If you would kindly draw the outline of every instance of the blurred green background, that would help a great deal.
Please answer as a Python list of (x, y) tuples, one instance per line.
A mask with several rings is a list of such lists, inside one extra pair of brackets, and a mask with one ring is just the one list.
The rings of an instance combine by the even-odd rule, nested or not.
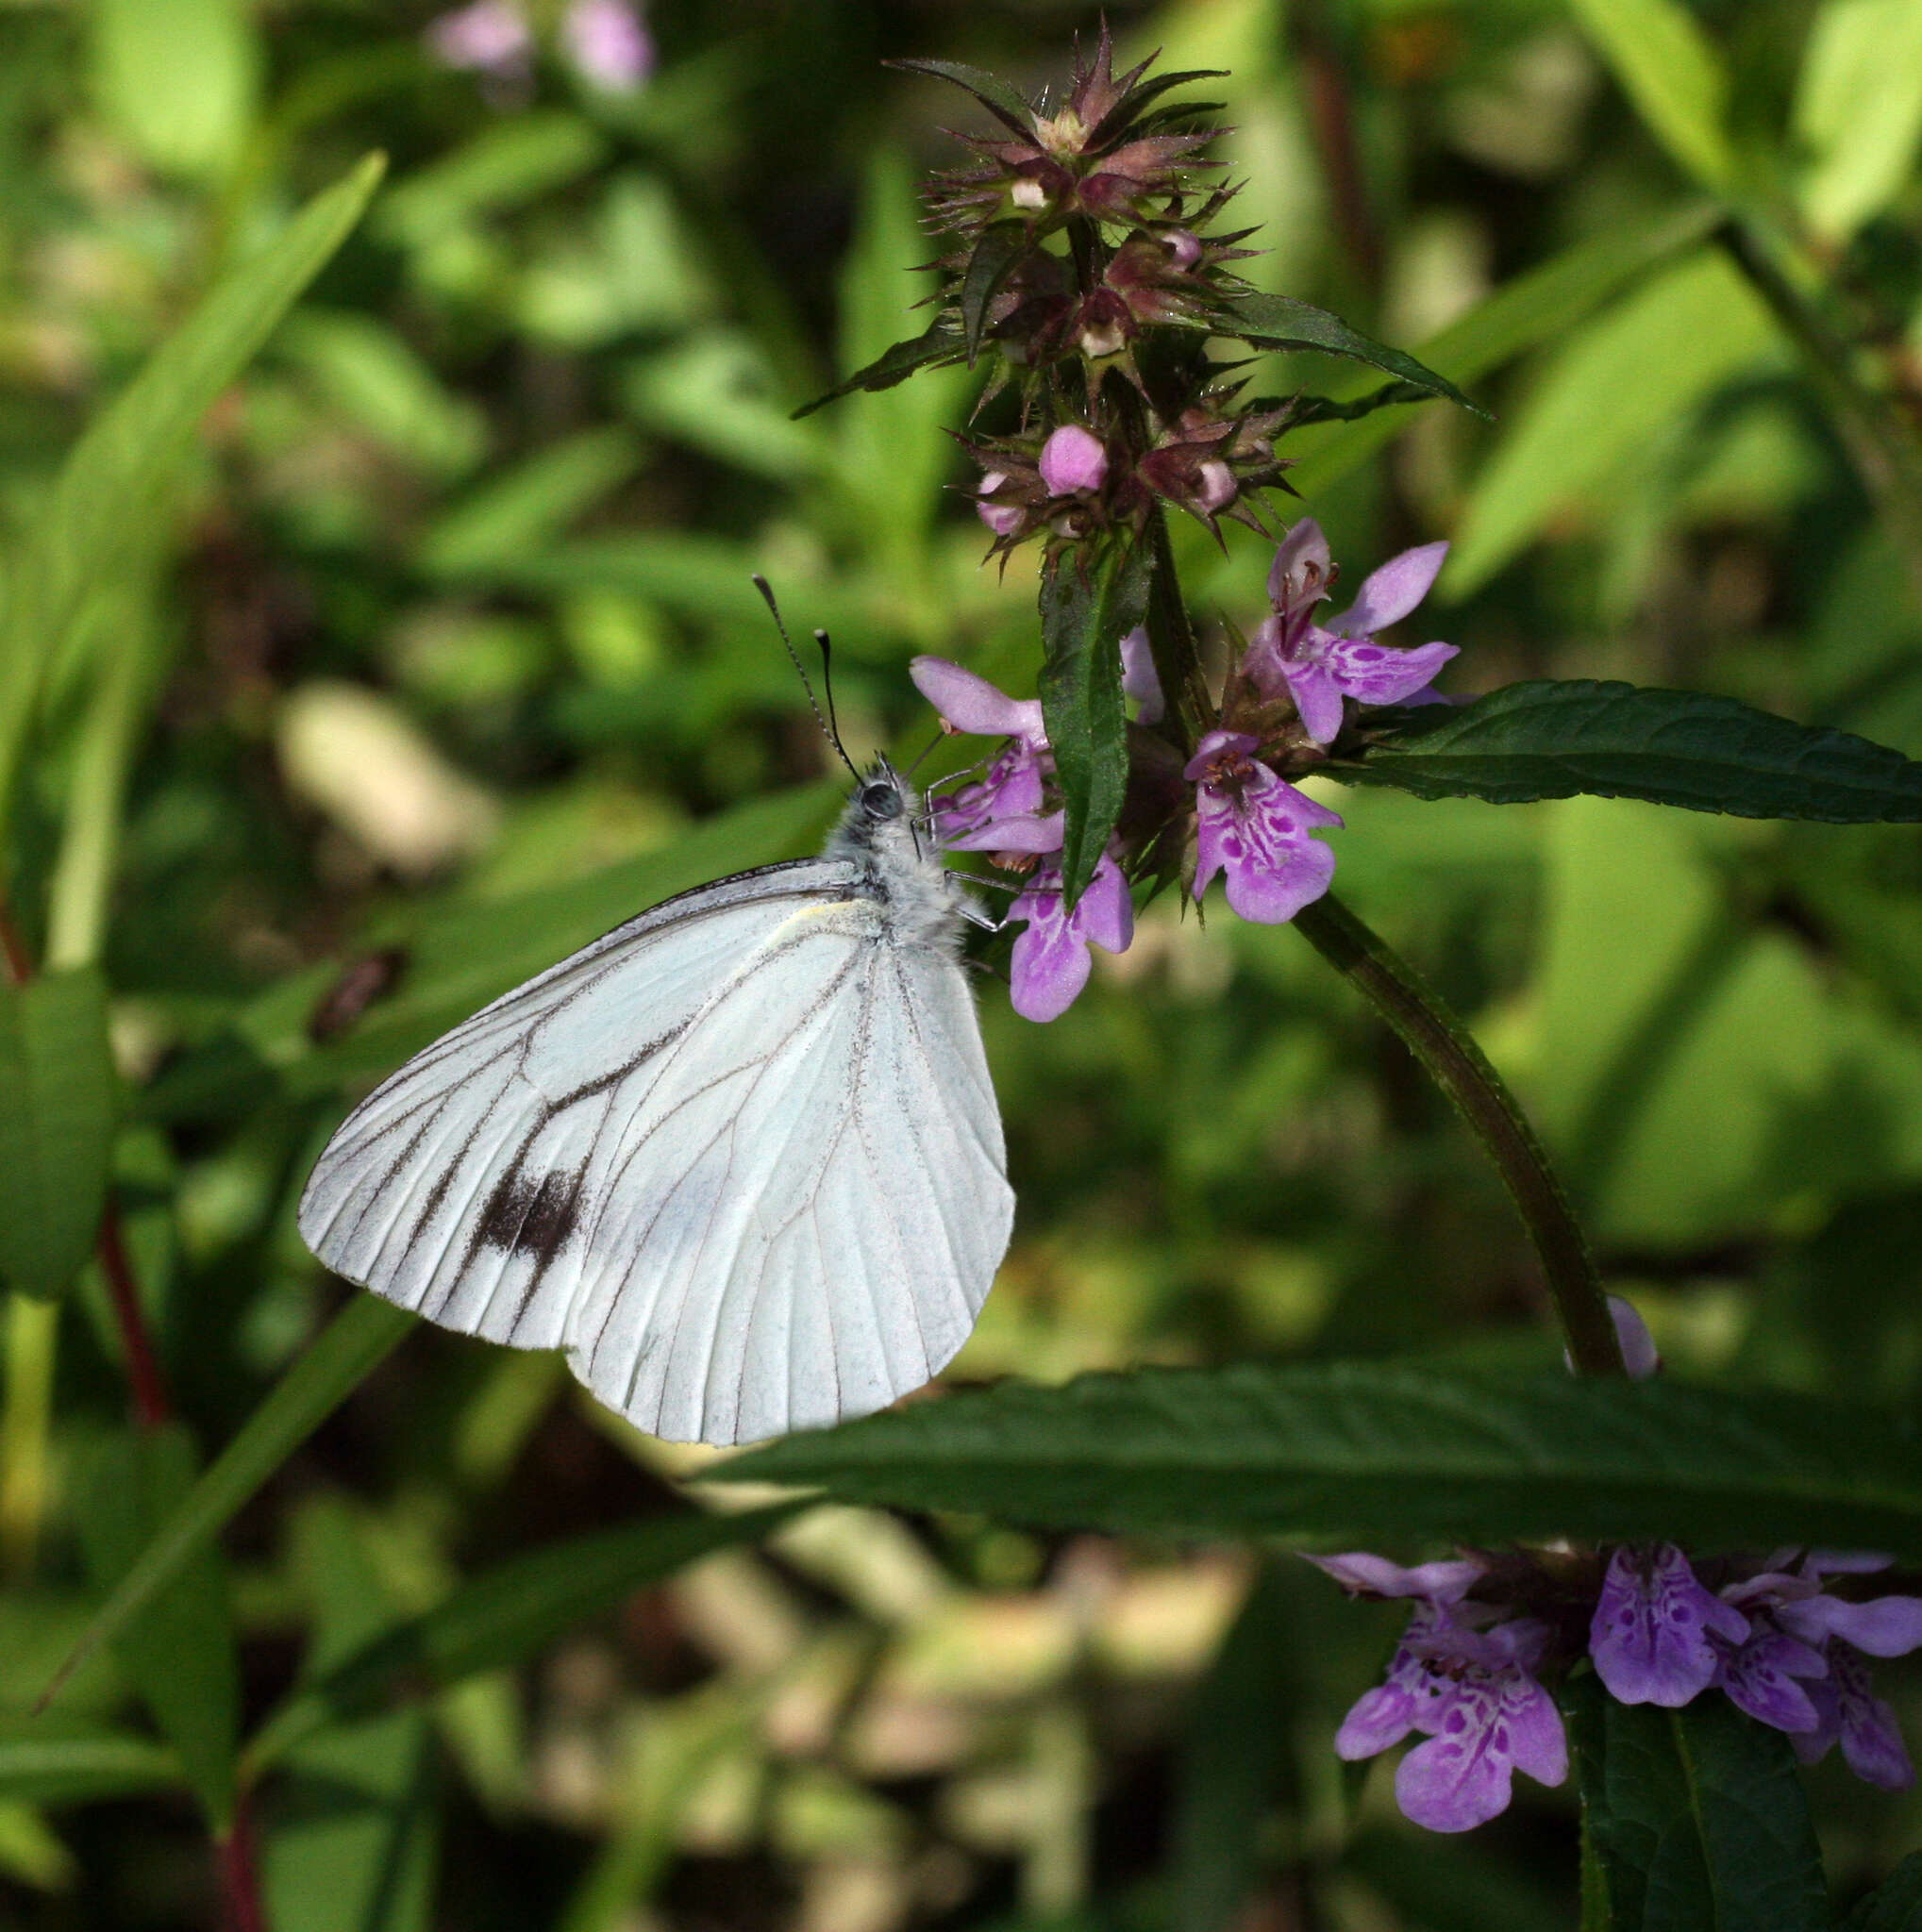
[[(891, 55), (969, 59), (1029, 88), (1060, 73), (1095, 9), (1043, 0), (660, 0), (657, 71), (633, 92), (598, 91), (544, 50), (520, 81), (449, 71), (426, 51), (432, 8), (343, 0), (8, 0), (0, 7), (0, 532), (23, 529), (76, 432), (217, 275), (370, 148), (391, 157), (373, 211), (209, 424), (45, 696), (14, 841), (11, 913), (36, 955), (50, 941), (107, 693), (125, 670), (125, 806), (105, 952), (126, 1109), (115, 1164), (136, 1268), (181, 1410), (207, 1452), (226, 1439), (344, 1297), (294, 1237), (292, 1206), (312, 1155), (370, 1080), (493, 993), (671, 889), (812, 847), (836, 801), (829, 760), (747, 574), (772, 576), (793, 625), (833, 630), (844, 735), (911, 758), (931, 731), (905, 660), (934, 649), (1028, 692), (1039, 655), (1030, 564), (987, 572), (956, 448), (972, 379), (950, 370), (793, 422), (789, 412), (921, 324), (914, 183), (979, 116), (965, 97), (881, 67)], [(1574, 1806), (1535, 1787), (1472, 1840), (1425, 1839), (1329, 1752), (1334, 1723), (1378, 1670), (1396, 1623), (1247, 1550), (1153, 1547), (832, 1510), (703, 1565), (427, 1707), (314, 1737), (264, 1789), (257, 1823), (275, 1932), (553, 1926), (570, 1932), (894, 1932), (894, 1927), (1522, 1928), (1574, 1923)], [(1726, 165), (1789, 213), (1813, 273), (1898, 408), (1922, 414), (1922, 8), (1879, 0), (1704, 0), (1691, 10), (1727, 77), (1674, 60), (1639, 83), (1596, 23), (1604, 0), (1191, 0), (1107, 9), (1127, 51), (1230, 70), (1223, 147), (1263, 249), (1247, 273), (1472, 378), (1496, 425), (1435, 408), (1304, 433), (1299, 480), (1352, 581), (1409, 541), (1456, 542), (1423, 630), (1462, 645), (1451, 691), (1553, 675), (1708, 688), (1922, 754), (1922, 608), (1803, 362), (1694, 212)], [(1922, 1386), (1922, 849), (1914, 830), (1752, 824), (1590, 799), (1514, 809), (1334, 789), (1341, 889), (1469, 1014), (1567, 1169), (1616, 1288), (1634, 1295), (1677, 1370), (1914, 1407)], [(1498, 1184), (1411, 1060), (1294, 933), (1187, 915), (1164, 899), (1062, 1022), (1025, 1024), (988, 977), (981, 1008), (1021, 1205), (1012, 1252), (953, 1382), (1125, 1364), (1435, 1351), (1496, 1362), (1553, 1359), (1530, 1257)], [(305, 1667), (517, 1550), (663, 1510), (693, 1458), (636, 1438), (541, 1358), (420, 1333), (277, 1475), (226, 1539), (246, 1714), (268, 1709)], [(61, 1319), (44, 1484), (10, 1364), (0, 1701), (24, 1709), (87, 1614), (74, 1474), (125, 1407), (118, 1341), (91, 1270)], [(51, 1807), (0, 1801), (0, 1924), (115, 1931), (210, 1924), (213, 1882), (192, 1801), (166, 1792)], [(1846, 1893), (1922, 1843), (1922, 1805), (1871, 1792), (1830, 1764), (1813, 1776), (1832, 1876)], [(1264, 545), (1182, 539), (1195, 608), (1248, 626), (1263, 610)], [(1490, 298), (1546, 272), (1569, 283), (1528, 329), (1475, 334)], [(131, 1710), (105, 1663), (68, 1692), (70, 1719)], [(1342, 379), (1301, 357), (1250, 372), (1263, 391)], [(1915, 1736), (1922, 1686), (1886, 1671)]]

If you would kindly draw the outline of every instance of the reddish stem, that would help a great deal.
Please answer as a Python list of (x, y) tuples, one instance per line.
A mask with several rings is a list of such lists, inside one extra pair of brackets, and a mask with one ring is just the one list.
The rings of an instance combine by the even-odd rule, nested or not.
[(143, 1431), (162, 1427), (171, 1418), (172, 1407), (165, 1382), (145, 1320), (116, 1201), (109, 1195), (95, 1248), (124, 1346), (136, 1422)]
[(0, 956), (9, 983), (16, 987), (25, 986), (33, 975), (33, 961), (19, 932), (5, 906), (0, 904)]
[[(96, 1244), (96, 1252), (125, 1350), (135, 1417), (140, 1427), (146, 1431), (164, 1425), (171, 1418), (172, 1405), (139, 1299), (137, 1282), (125, 1245), (117, 1203), (109, 1186)], [(4, 905), (0, 905), (0, 958), (11, 985), (25, 986), (34, 975), (34, 962)]]
[(1301, 7), (1296, 15), (1300, 58), (1306, 77), (1311, 124), (1326, 178), (1334, 222), (1351, 262), (1371, 299), (1379, 297), (1383, 275), (1383, 247), (1369, 198), (1357, 125), (1351, 78), (1345, 57), (1322, 4)]
[(233, 1821), (227, 1835), (215, 1840), (216, 1860), (226, 1932), (268, 1932), (256, 1854), (256, 1841), (247, 1794), (243, 1790), (237, 1800)]

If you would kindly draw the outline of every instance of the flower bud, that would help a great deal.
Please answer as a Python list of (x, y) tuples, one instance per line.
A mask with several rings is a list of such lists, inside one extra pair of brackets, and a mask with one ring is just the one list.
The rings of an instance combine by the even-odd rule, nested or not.
[(1025, 175), (1016, 178), (1010, 189), (1010, 200), (1014, 208), (1027, 211), (1038, 211), (1045, 208), (1048, 198), (1046, 188), (1039, 178)]
[(1170, 257), (1175, 266), (1184, 272), (1192, 270), (1200, 259), (1203, 252), (1203, 245), (1198, 236), (1187, 229), (1174, 229), (1163, 237)]
[(1038, 464), (1042, 480), (1051, 497), (1098, 491), (1106, 478), (1109, 458), (1105, 444), (1090, 431), (1077, 425), (1065, 425), (1052, 432), (1042, 451)]
[(1233, 502), (1238, 492), (1238, 483), (1228, 464), (1218, 458), (1209, 458), (1199, 465), (1197, 475), (1198, 486), (1195, 499), (1195, 507), (1202, 514), (1212, 515)]
[(990, 472), (983, 476), (978, 490), (977, 512), (982, 522), (997, 536), (1009, 536), (1022, 524), (1024, 512), (1019, 505), (998, 504), (988, 500), (994, 491), (1008, 481), (1006, 475), (1000, 472)]

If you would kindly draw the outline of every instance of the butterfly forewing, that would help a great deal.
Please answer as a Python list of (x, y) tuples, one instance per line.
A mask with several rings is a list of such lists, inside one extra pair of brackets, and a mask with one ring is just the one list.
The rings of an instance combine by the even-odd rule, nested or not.
[(301, 1203), (300, 1231), (329, 1266), (447, 1326), (527, 1347), (560, 1346), (595, 1394), (645, 1429), (678, 1440), (742, 1441), (867, 1411), (928, 1379), (965, 1340), (1005, 1246), (1012, 1215), (998, 1121), (963, 970), (941, 948), (898, 943), (859, 866), (836, 858), (768, 868), (668, 901), (495, 1003), (401, 1069), (352, 1116), (324, 1154)]

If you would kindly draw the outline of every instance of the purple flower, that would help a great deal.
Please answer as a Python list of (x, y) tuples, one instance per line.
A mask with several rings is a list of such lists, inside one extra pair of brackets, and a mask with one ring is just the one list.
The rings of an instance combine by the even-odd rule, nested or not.
[(1749, 1637), (1749, 1619), (1699, 1585), (1680, 1549), (1667, 1542), (1649, 1550), (1618, 1549), (1612, 1558), (1590, 1626), (1590, 1648), (1596, 1668), (1609, 1692), (1621, 1703), (1680, 1707), (1713, 1682), (1721, 1661), (1711, 1633), (1739, 1644)]
[(1111, 857), (1104, 853), (1088, 886), (1072, 910), (1064, 910), (1060, 866), (1044, 861), (1008, 911), (1008, 922), (1027, 921), (1026, 930), (1014, 941), (1011, 960), (1011, 1002), (1015, 1011), (1030, 1021), (1048, 1022), (1063, 1013), (1084, 988), (1092, 971), (1091, 944), (1118, 955), (1128, 949), (1133, 934), (1133, 908), (1126, 879)]
[[(1626, 1373), (1632, 1379), (1645, 1379), (1656, 1374), (1663, 1366), (1662, 1358), (1640, 1313), (1626, 1297), (1611, 1293), (1606, 1299), (1622, 1354)], [(1573, 1357), (1564, 1350), (1563, 1359), (1573, 1371)]]
[(1444, 1559), (1405, 1569), (1386, 1558), (1364, 1551), (1323, 1557), (1303, 1554), (1306, 1559), (1338, 1581), (1352, 1594), (1381, 1598), (1418, 1598), (1434, 1607), (1450, 1607), (1458, 1603), (1486, 1572), (1486, 1565), (1478, 1558)]
[(1052, 768), (1040, 701), (1011, 699), (983, 678), (952, 661), (922, 655), (910, 662), (911, 677), (950, 731), (1005, 737), (1008, 742), (994, 758), (984, 777), (932, 801), (936, 833), (949, 849), (1045, 853), (1059, 849), (1062, 840), (1061, 813), (1042, 815), (1045, 779)]
[(1508, 1807), (1515, 1769), (1550, 1787), (1563, 1782), (1569, 1769), (1565, 1736), (1556, 1702), (1530, 1674), (1546, 1647), (1547, 1627), (1532, 1619), (1517, 1619), (1483, 1633), (1438, 1628), (1410, 1646), (1442, 1682), (1416, 1717), (1416, 1726), (1429, 1736), (1407, 1755), (1396, 1771), (1396, 1804), (1412, 1822), (1436, 1832), (1464, 1832), (1491, 1820)]
[(1124, 693), (1137, 703), (1137, 721), (1145, 725), (1159, 723), (1164, 715), (1164, 700), (1145, 626), (1137, 626), (1122, 638), (1120, 645)]
[(489, 74), (500, 78), (522, 78), (529, 67), (533, 38), (526, 17), (513, 0), (474, 0), (471, 5), (440, 16), (427, 25), (425, 37), (431, 55), (450, 68)]
[(1807, 1687), (1818, 1719), (1814, 1727), (1805, 1734), (1792, 1735), (1791, 1741), (1802, 1762), (1815, 1763), (1839, 1740), (1845, 1761), (1857, 1775), (1885, 1790), (1901, 1790), (1914, 1782), (1914, 1771), (1891, 1706), (1874, 1694), (1869, 1670), (1864, 1657), (1850, 1645), (1838, 1640), (1827, 1648), (1828, 1676)]
[(995, 503), (990, 500), (994, 492), (1009, 481), (1005, 472), (992, 471), (983, 475), (978, 489), (976, 508), (980, 520), (997, 536), (1008, 536), (1020, 527), (1026, 514), (1019, 504)]
[(1447, 552), (1446, 541), (1405, 550), (1369, 575), (1350, 610), (1326, 627), (1314, 622), (1313, 610), (1327, 599), (1334, 575), (1325, 537), (1314, 519), (1304, 519), (1289, 531), (1271, 566), (1268, 588), (1273, 613), (1255, 630), (1242, 668), (1264, 697), (1291, 693), (1308, 735), (1320, 744), (1331, 743), (1343, 726), (1345, 695), (1369, 705), (1399, 703), (1423, 692), (1457, 649), (1440, 641), (1405, 651), (1375, 642), (1376, 633), (1410, 614), (1427, 593)]
[(1736, 1707), (1763, 1724), (1791, 1734), (1813, 1732), (1818, 1726), (1818, 1709), (1812, 1698), (1813, 1688), (1800, 1681), (1826, 1677), (1830, 1668), (1823, 1652), (1785, 1633), (1763, 1607), (1749, 1608), (1750, 1635), (1739, 1644), (1713, 1638), (1720, 1657), (1715, 1681)]
[(1198, 860), (1194, 890), (1198, 900), (1216, 873), (1225, 873), (1228, 903), (1239, 916), (1256, 923), (1284, 923), (1329, 889), (1336, 862), (1331, 848), (1311, 837), (1312, 830), (1342, 825), (1339, 815), (1305, 795), (1251, 757), (1259, 741), (1246, 734), (1215, 730), (1202, 739), (1184, 774), (1198, 786)]
[[(1530, 1674), (1545, 1651), (1548, 1628), (1535, 1619), (1517, 1619), (1480, 1633), (1458, 1624), (1448, 1604), (1413, 1589), (1394, 1592), (1421, 1595), (1383, 1683), (1365, 1693), (1348, 1712), (1334, 1740), (1337, 1754), (1348, 1761), (1377, 1755), (1416, 1730), (1427, 1736), (1396, 1768), (1396, 1803), (1411, 1821), (1440, 1833), (1469, 1830), (1500, 1813), (1511, 1801), (1513, 1772), (1518, 1768), (1546, 1785), (1560, 1784), (1568, 1772), (1565, 1735), (1554, 1701)], [(1363, 1564), (1402, 1581), (1479, 1565), (1435, 1564), (1409, 1573), (1366, 1556), (1325, 1560), (1324, 1566)]]
[(560, 28), (563, 43), (573, 64), (589, 84), (606, 93), (629, 93), (641, 87), (652, 75), (657, 58), (654, 42), (635, 8), (626, 0), (571, 0)]
[(1105, 444), (1090, 431), (1077, 425), (1065, 425), (1053, 431), (1043, 447), (1039, 460), (1040, 477), (1051, 497), (1098, 491), (1106, 477), (1109, 458)]

